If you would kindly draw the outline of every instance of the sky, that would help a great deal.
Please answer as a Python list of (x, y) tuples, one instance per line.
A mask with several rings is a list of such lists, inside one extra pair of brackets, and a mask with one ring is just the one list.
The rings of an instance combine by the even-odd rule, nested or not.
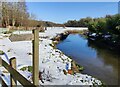
[(25, 2), (23, 1), (30, 2), (119, 2), (120, 0), (0, 0), (2, 2), (18, 2), (16, 1)]
[(118, 2), (28, 2), (26, 3), (29, 14), (30, 13), (31, 13), (35, 15), (37, 20), (41, 20), (54, 22), (59, 23), (64, 23), (68, 21), (69, 20), (79, 20), (80, 18), (91, 17), (95, 18), (98, 17), (103, 17), (108, 14), (113, 15), (118, 13)]

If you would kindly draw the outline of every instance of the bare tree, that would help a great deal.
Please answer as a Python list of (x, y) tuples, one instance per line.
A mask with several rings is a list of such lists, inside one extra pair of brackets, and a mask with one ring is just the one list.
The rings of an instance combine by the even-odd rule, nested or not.
[(3, 21), (1, 22), (3, 22), (5, 27), (9, 25), (9, 10), (8, 3), (6, 2), (2, 2), (2, 15)]
[(2, 19), (3, 17), (2, 22), (5, 27), (9, 25), (14, 26), (24, 26), (28, 24), (26, 22), (28, 21), (29, 13), (27, 11), (27, 7), (25, 1), (26, 0), (21, 1), (23, 2), (20, 1), (16, 2), (2, 2)]
[(2, 25), (2, 2), (0, 0), (0, 28)]

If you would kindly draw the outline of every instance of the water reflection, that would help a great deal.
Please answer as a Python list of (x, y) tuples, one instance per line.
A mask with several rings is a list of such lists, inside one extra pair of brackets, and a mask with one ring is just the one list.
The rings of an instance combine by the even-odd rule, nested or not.
[(70, 35), (62, 42), (57, 45), (58, 49), (59, 49), (65, 53), (66, 55), (70, 56), (79, 64), (83, 66), (84, 66), (85, 70), (81, 73), (86, 73), (95, 77), (102, 80), (103, 81), (107, 84), (109, 85), (113, 85), (118, 84), (118, 60), (120, 57), (120, 55), (116, 54), (115, 53), (105, 49), (101, 48), (97, 46), (93, 43), (77, 34), (74, 35), (72, 34)]

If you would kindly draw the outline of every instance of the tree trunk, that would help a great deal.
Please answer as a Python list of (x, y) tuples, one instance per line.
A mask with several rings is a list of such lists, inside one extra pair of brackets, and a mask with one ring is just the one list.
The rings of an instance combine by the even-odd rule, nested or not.
[(13, 28), (15, 25), (15, 21), (13, 17), (12, 24)]

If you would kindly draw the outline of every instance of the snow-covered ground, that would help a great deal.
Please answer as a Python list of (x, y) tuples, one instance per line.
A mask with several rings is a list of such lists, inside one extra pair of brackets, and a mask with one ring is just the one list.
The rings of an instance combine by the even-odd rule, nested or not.
[[(88, 29), (86, 28), (46, 28), (48, 29), (44, 32), (39, 34), (40, 37), (49, 37), (47, 38), (40, 38), (39, 47), (40, 52), (39, 53), (39, 69), (42, 73), (42, 78), (44, 83), (43, 83), (40, 81), (39, 81), (41, 85), (93, 85), (93, 83), (96, 84), (101, 85), (101, 82), (98, 80), (88, 75), (78, 73), (74, 75), (70, 75), (70, 74), (65, 75), (63, 72), (63, 70), (65, 70), (66, 63), (71, 63), (71, 59), (69, 58), (61, 52), (61, 51), (50, 46), (51, 43), (52, 45), (52, 40), (49, 40), (52, 38), (56, 36), (56, 34), (61, 33), (67, 30), (79, 30)], [(2, 50), (7, 54), (9, 58), (16, 57), (17, 61), (17, 68), (26, 78), (30, 75), (32, 74), (24, 72), (23, 72), (19, 70), (21, 68), (25, 66), (32, 66), (32, 55), (29, 54), (32, 53), (32, 41), (23, 41), (11, 42), (7, 36), (6, 38), (4, 34), (0, 34), (0, 50)], [(16, 34), (20, 34), (33, 33), (30, 31), (26, 31), (28, 32), (22, 31), (17, 31), (12, 33)], [(5, 57), (4, 56), (0, 56), (3, 57), (1, 58), (7, 61)], [(4, 69), (2, 68), (0, 68), (1, 71), (4, 71)], [(8, 76), (9, 78), (9, 73)], [(6, 81), (8, 81), (7, 79)]]

